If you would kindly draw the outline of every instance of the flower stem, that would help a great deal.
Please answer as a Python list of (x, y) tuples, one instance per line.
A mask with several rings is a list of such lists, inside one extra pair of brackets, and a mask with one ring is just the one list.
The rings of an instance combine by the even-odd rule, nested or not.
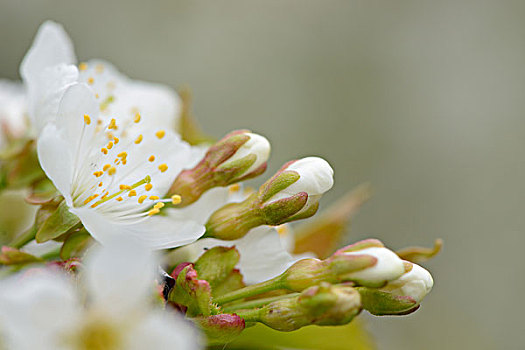
[(236, 313), (239, 316), (244, 319), (245, 322), (256, 322), (260, 321), (260, 309), (251, 309), (249, 310), (242, 310)]
[(244, 288), (237, 290), (231, 292), (218, 297), (214, 298), (214, 303), (222, 304), (249, 297), (253, 296), (281, 288), (282, 284), (279, 276), (270, 280), (256, 284), (248, 286)]
[(234, 304), (230, 306), (223, 308), (224, 312), (230, 313), (235, 311), (244, 309), (257, 308), (263, 306), (272, 302), (293, 297), (296, 297), (300, 293), (292, 293), (290, 294), (280, 295), (278, 296), (258, 299)]

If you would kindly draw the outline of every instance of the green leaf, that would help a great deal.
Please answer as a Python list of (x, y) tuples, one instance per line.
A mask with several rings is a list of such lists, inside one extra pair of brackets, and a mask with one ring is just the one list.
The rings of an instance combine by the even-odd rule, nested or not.
[(43, 223), (40, 227), (36, 235), (36, 241), (39, 243), (45, 242), (58, 237), (71, 229), (80, 222), (79, 218), (73, 214), (69, 212), (68, 206), (65, 201), (62, 201), (58, 207)]

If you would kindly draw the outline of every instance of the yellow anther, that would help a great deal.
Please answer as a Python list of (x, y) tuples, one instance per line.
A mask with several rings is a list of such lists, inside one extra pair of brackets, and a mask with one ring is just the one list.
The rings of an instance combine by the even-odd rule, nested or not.
[(106, 148), (102, 148), (101, 151), (103, 153), (106, 155), (108, 154), (108, 150)]
[(124, 157), (122, 160), (122, 164), (125, 165), (127, 164), (127, 161)]
[(172, 204), (175, 205), (180, 204), (182, 200), (182, 197), (180, 195), (174, 194), (176, 195), (171, 196)]
[(143, 136), (141, 135), (139, 135), (134, 142), (136, 144), (140, 144), (143, 139)]
[(88, 83), (88, 84), (92, 85), (94, 83), (94, 79), (95, 78), (91, 77), (90, 78), (89, 77), (87, 81)]
[(160, 139), (161, 139), (165, 136), (165, 132), (164, 130), (160, 130), (156, 132), (155, 135)]
[(119, 153), (117, 156), (117, 157), (126, 158), (127, 156), (127, 152), (124, 151), (124, 152)]
[(145, 189), (146, 191), (150, 191), (152, 189), (153, 185), (149, 183), (145, 185)]
[(100, 125), (104, 122), (100, 119), (97, 120), (97, 125)]
[(166, 205), (162, 202), (158, 202), (160, 203), (156, 203), (154, 206), (154, 209), (160, 209), (164, 207)]
[(107, 149), (112, 149), (113, 145), (114, 145), (113, 142), (110, 141), (107, 146)]
[(93, 173), (94, 176), (99, 177), (103, 175), (103, 172), (101, 171), (97, 171)]
[(104, 65), (102, 64), (97, 64), (95, 68), (96, 72), (100, 74), (101, 73), (104, 71)]
[(122, 185), (119, 186), (120, 190), (131, 190), (132, 188), (131, 186), (127, 185), (120, 184)]
[(155, 160), (155, 156), (153, 155), (152, 155), (147, 159), (151, 162), (153, 162)]
[(101, 96), (97, 93), (96, 92), (95, 96), (97, 99)]
[(84, 205), (88, 203), (97, 197), (99, 195), (93, 195), (89, 197), (84, 201)]
[(98, 185), (98, 187), (102, 187), (103, 186), (103, 182), (100, 182)]
[(131, 190), (130, 192), (129, 190), (128, 196), (131, 197), (136, 196), (136, 192), (135, 190)]
[(169, 167), (165, 164), (162, 164), (158, 166), (158, 168), (161, 172), (165, 172), (168, 168)]
[(111, 166), (110, 164), (107, 164), (103, 166), (103, 171), (107, 171)]
[(159, 209), (153, 208), (155, 209), (151, 209), (148, 213), (149, 216), (152, 216), (159, 213), (160, 211)]
[(84, 121), (86, 125), (90, 125), (91, 123), (91, 119), (89, 115), (85, 114), (84, 117)]
[(113, 140), (115, 144), (118, 144), (120, 140), (118, 139), (120, 138), (114, 137)]
[(143, 195), (138, 198), (138, 203), (142, 204), (144, 201), (145, 200), (147, 199), (147, 195)]
[(134, 120), (135, 123), (139, 123), (141, 119), (141, 117), (140, 113), (137, 112), (135, 115)]
[(80, 71), (84, 71), (87, 70), (88, 66), (85, 62), (83, 62), (79, 64), (79, 69)]
[(108, 132), (107, 134), (107, 138), (108, 140), (112, 140), (114, 136), (111, 132)]
[(119, 197), (115, 199), (120, 202), (124, 200), (123, 199), (122, 197)]
[(102, 199), (106, 198), (108, 196), (109, 192), (105, 192), (105, 194), (100, 198)]
[(240, 188), (240, 184), (234, 184), (230, 186), (229, 187), (229, 191), (230, 193), (234, 193), (239, 192)]
[(107, 173), (110, 175), (114, 175), (115, 174), (117, 169), (113, 166), (112, 166), (108, 169)]
[(278, 233), (278, 234), (282, 236), (287, 234), (288, 233), (288, 229), (287, 225), (281, 225), (277, 227), (276, 230)]
[(152, 200), (157, 200), (161, 198), (158, 196), (150, 196), (149, 199)]
[(113, 117), (110, 121), (109, 126), (108, 124), (108, 129), (117, 129), (116, 121)]

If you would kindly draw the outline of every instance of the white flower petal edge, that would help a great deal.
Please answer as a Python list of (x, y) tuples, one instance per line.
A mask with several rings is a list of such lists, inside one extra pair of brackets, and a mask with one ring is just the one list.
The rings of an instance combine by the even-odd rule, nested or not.
[(34, 273), (27, 276), (16, 275), (1, 281), (0, 286), (0, 326), (2, 330), (6, 348), (15, 350), (34, 349), (52, 350), (66, 348), (62, 342), (60, 335), (71, 325), (79, 321), (80, 317), (79, 301), (73, 287), (65, 277), (60, 274), (46, 271)]
[(189, 145), (182, 141), (179, 136), (168, 130), (154, 129), (140, 118), (131, 122), (122, 121), (116, 116), (106, 123), (100, 118), (93, 91), (87, 85), (76, 83), (67, 88), (60, 103), (56, 122), (47, 124), (38, 140), (38, 153), (41, 166), (63, 196), (71, 211), (79, 217), (86, 228), (96, 239), (103, 243), (113, 236), (127, 236), (140, 238), (153, 249), (173, 247), (194, 241), (204, 233), (204, 227), (194, 222), (182, 219), (177, 221), (153, 216), (167, 199), (162, 199), (176, 175), (191, 161), (192, 152)]
[(138, 113), (147, 115), (152, 124), (159, 124), (169, 129), (177, 129), (181, 107), (180, 99), (173, 89), (163, 85), (133, 80), (126, 77), (109, 63), (101, 60), (91, 60), (76, 67), (76, 59), (71, 41), (61, 25), (47, 20), (40, 28), (31, 47), (23, 60), (20, 70), (22, 78), (28, 89), (29, 103), (29, 113), (36, 131), (40, 132), (47, 122), (53, 121), (61, 98), (68, 87), (75, 83), (86, 83), (95, 91), (102, 118), (108, 121), (112, 114), (118, 114), (122, 120), (132, 121)]
[(12, 134), (16, 136), (20, 136), (24, 134), (28, 126), (26, 118), (26, 95), (24, 87), (21, 83), (4, 79), (0, 79), (0, 146), (2, 146), (3, 140), (3, 129), (6, 128)]

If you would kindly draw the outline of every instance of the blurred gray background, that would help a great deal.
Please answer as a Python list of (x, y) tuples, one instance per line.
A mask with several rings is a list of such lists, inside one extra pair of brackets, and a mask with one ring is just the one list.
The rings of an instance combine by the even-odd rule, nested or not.
[(524, 266), (525, 168), (523, 152), (525, 148), (525, 2), (521, 1), (178, 1), (116, 1), (0, 0), (0, 76), (18, 79), (18, 66), (40, 23), (48, 18), (61, 22), (73, 38), (79, 59), (107, 58), (129, 76), (178, 86), (188, 83), (195, 95), (194, 111), (206, 131), (218, 137), (235, 128), (249, 128), (270, 138), (273, 148), (270, 172), (287, 160), (306, 155), (319, 155), (328, 159), (336, 170), (336, 186), (324, 201), (325, 205), (361, 182), (369, 181), (375, 186), (375, 197), (365, 206), (354, 222), (351, 240), (374, 236), (396, 249), (413, 244), (430, 246), (436, 236), (445, 239), (444, 252), (426, 265), (435, 276), (436, 286), (419, 311), (405, 318), (365, 318), (381, 349), (519, 349), (525, 342), (523, 291), (525, 287)]

